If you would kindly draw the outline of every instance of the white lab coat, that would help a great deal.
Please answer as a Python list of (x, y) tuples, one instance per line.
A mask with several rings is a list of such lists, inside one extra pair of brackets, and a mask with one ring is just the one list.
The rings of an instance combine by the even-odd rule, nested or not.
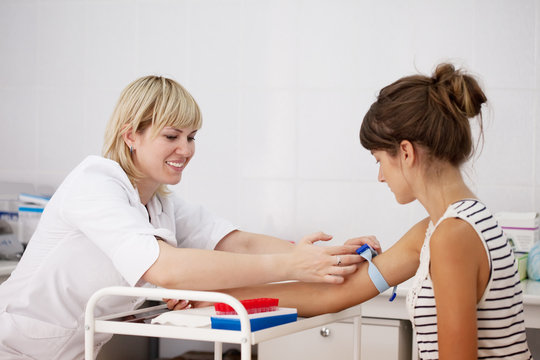
[[(96, 156), (90, 156), (72, 171), (58, 189), (43, 212), (40, 222), (19, 264), (7, 281), (0, 286), (0, 359), (67, 359), (84, 359), (84, 311), (87, 300), (98, 289), (108, 286), (151, 286), (140, 278), (157, 259), (159, 251), (155, 236), (159, 236), (173, 246), (192, 248), (214, 249), (218, 242), (235, 228), (232, 224), (216, 217), (201, 207), (189, 204), (172, 195), (167, 197), (154, 196), (146, 207), (140, 202), (138, 193), (117, 162)], [(96, 309), (96, 316), (135, 309), (143, 300), (117, 297), (103, 299)], [(111, 336), (106, 334), (96, 334), (96, 347), (100, 348)]]

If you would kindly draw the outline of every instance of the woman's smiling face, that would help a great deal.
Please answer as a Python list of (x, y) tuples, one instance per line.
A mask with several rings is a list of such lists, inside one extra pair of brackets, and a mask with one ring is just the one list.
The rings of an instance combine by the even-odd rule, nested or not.
[(154, 192), (161, 184), (173, 185), (180, 182), (183, 171), (195, 153), (195, 137), (197, 129), (188, 127), (179, 129), (174, 127), (166, 126), (154, 136), (152, 127), (148, 127), (141, 133), (135, 132), (133, 147), (133, 161), (138, 170), (145, 176), (141, 179), (136, 180), (139, 188), (143, 187), (149, 190), (153, 188)]

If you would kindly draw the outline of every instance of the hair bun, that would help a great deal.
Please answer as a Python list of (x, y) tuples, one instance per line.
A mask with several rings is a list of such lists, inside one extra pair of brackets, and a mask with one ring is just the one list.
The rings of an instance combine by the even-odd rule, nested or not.
[(433, 84), (437, 89), (436, 93), (443, 99), (448, 101), (442, 101), (451, 107), (448, 109), (452, 114), (457, 110), (468, 118), (476, 116), (481, 112), (481, 105), (488, 101), (476, 80), (472, 76), (465, 74), (460, 70), (456, 70), (452, 64), (444, 63), (438, 65), (432, 77)]

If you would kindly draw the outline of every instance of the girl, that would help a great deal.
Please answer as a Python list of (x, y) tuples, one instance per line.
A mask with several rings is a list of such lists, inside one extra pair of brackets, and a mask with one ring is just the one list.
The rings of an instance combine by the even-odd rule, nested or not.
[[(418, 200), (425, 208), (430, 216), (417, 224), (389, 250), (374, 258), (373, 262), (389, 285), (401, 283), (416, 274), (407, 299), (407, 305), (416, 334), (419, 356), (423, 359), (493, 359), (497, 358), (530, 359), (531, 355), (526, 342), (522, 298), (522, 292), (512, 249), (498, 224), (484, 204), (473, 194), (463, 181), (459, 167), (474, 153), (469, 119), (477, 116), (482, 130), (481, 108), (487, 99), (474, 78), (448, 64), (440, 64), (431, 77), (417, 75), (405, 77), (382, 89), (376, 101), (365, 115), (360, 132), (360, 143), (372, 153), (380, 167), (378, 180), (387, 184), (400, 205)], [(290, 283), (235, 290), (230, 292), (239, 298), (254, 297), (260, 295), (278, 297), (282, 306), (297, 307), (301, 315), (307, 316), (338, 311), (362, 302), (377, 295), (378, 291), (368, 275), (368, 263), (364, 265), (341, 285)]]
[[(330, 240), (330, 236), (320, 233), (308, 236), (297, 246), (276, 238), (239, 231), (230, 223), (213, 215), (201, 207), (186, 203), (169, 192), (165, 185), (178, 183), (195, 150), (195, 136), (202, 124), (199, 108), (189, 93), (175, 81), (161, 77), (149, 76), (134, 81), (122, 93), (105, 133), (104, 157), (90, 156), (69, 174), (49, 202), (20, 262), (9, 279), (0, 286), (0, 359), (82, 359), (84, 351), (84, 311), (87, 300), (95, 291), (107, 286), (159, 286), (168, 288), (208, 290), (290, 279), (336, 283), (342, 282), (344, 276), (355, 271), (359, 256), (353, 255), (355, 246), (319, 247), (310, 245), (317, 240)], [(131, 310), (137, 307), (144, 299), (106, 298), (96, 310), (97, 315)], [(95, 339), (98, 349), (111, 337), (106, 334), (98, 334)], [(187, 306), (184, 301), (176, 306)]]

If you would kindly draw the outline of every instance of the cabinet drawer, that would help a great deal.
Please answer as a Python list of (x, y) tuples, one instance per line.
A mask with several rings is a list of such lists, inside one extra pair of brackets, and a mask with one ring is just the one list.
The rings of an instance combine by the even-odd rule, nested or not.
[[(284, 360), (310, 359), (315, 360), (340, 359), (353, 359), (354, 353), (354, 329), (354, 325), (351, 321), (334, 323), (325, 326), (303, 331), (298, 333), (263, 342), (258, 345), (258, 360), (273, 360), (277, 359)], [(372, 318), (362, 318), (360, 350), (361, 360), (386, 359), (411, 360), (411, 348), (412, 338), (410, 322), (403, 320)]]
[(352, 359), (353, 355), (354, 335), (352, 323), (343, 323), (339, 322), (326, 325), (326, 326), (314, 328), (290, 335), (263, 342), (258, 345), (258, 360), (274, 360), (278, 359), (282, 360), (313, 359)]

